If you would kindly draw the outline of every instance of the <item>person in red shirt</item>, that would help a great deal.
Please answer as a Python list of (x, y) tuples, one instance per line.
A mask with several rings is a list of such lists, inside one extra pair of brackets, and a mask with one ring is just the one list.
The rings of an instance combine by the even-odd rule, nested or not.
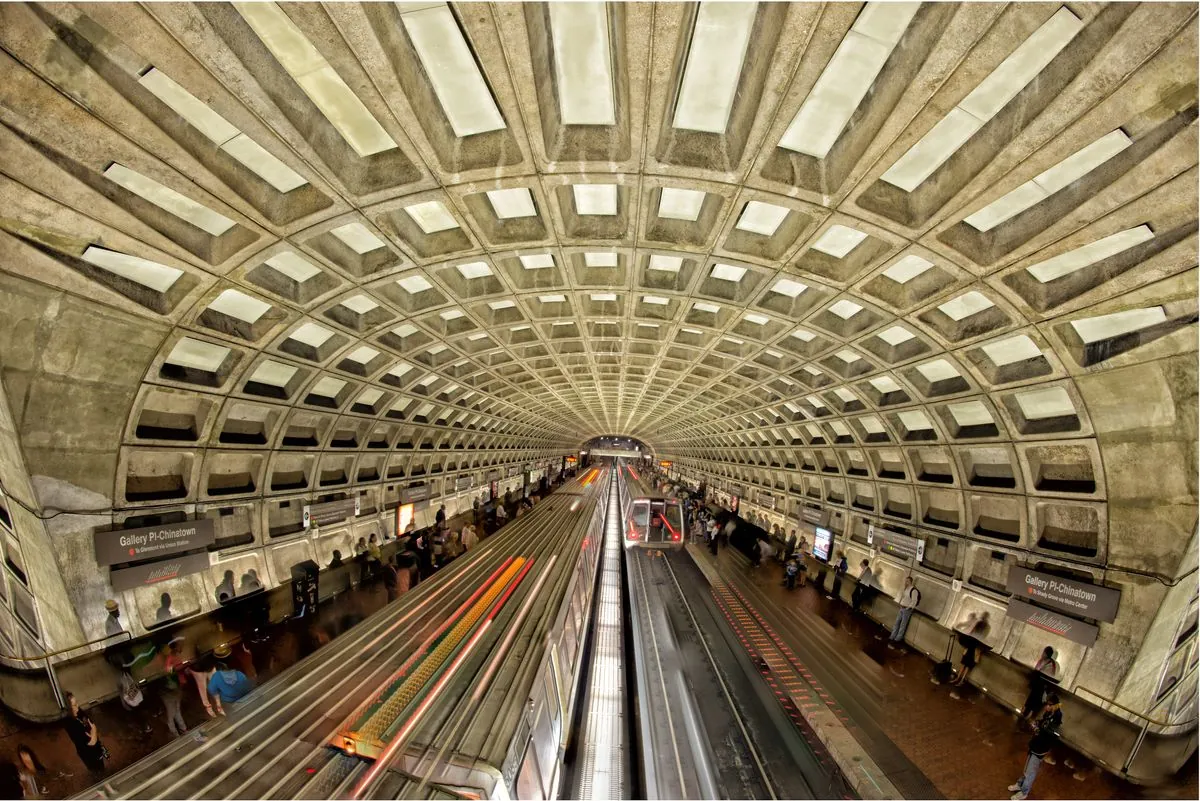
[(164, 665), (166, 674), (163, 691), (161, 695), (165, 709), (168, 728), (175, 737), (181, 736), (188, 730), (181, 711), (183, 687), (187, 680), (186, 660), (182, 658), (179, 640), (174, 640), (167, 645)]

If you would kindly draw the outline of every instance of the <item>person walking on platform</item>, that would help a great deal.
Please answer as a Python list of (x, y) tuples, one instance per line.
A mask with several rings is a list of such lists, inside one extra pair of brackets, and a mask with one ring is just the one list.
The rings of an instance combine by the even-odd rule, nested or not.
[(861, 563), (861, 570), (857, 585), (852, 594), (851, 605), (854, 612), (860, 612), (862, 605), (867, 598), (873, 577), (871, 568), (868, 560), (864, 559)]
[(183, 685), (186, 680), (185, 663), (180, 654), (180, 640), (173, 640), (167, 646), (164, 662), (165, 674), (163, 691), (161, 695), (166, 715), (168, 729), (176, 737), (182, 736), (188, 729), (181, 711)]
[(887, 647), (893, 651), (897, 645), (904, 643), (906, 631), (913, 613), (921, 601), (921, 593), (914, 585), (912, 577), (910, 576), (905, 579), (904, 587), (897, 599), (900, 605), (894, 625), (890, 635)]
[(1011, 801), (1024, 801), (1028, 796), (1041, 766), (1045, 760), (1058, 737), (1058, 732), (1063, 720), (1059, 697), (1056, 692), (1052, 691), (1046, 694), (1046, 701), (1039, 713), (1035, 725), (1035, 732), (1029, 744), (1027, 757), (1022, 777), (1007, 789), (1013, 793), (1010, 797)]
[(446, 521), (446, 508), (444, 504), (441, 504), (435, 516), (435, 526), (440, 529)]
[(464, 552), (468, 552), (470, 549), (474, 548), (478, 541), (478, 537), (474, 525), (468, 525), (464, 527), (461, 536), (461, 543)]
[(214, 655), (218, 660), (216, 670), (210, 678), (208, 685), (208, 691), (210, 695), (221, 700), (223, 704), (232, 704), (236, 703), (246, 696), (253, 688), (253, 684), (242, 671), (233, 668), (225, 661), (231, 657), (231, 650), (229, 645), (223, 644), (214, 649)]

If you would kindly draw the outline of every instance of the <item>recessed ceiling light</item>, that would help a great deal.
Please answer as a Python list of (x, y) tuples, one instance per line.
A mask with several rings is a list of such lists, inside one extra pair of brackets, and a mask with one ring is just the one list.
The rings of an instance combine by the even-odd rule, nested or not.
[(166, 293), (183, 274), (182, 270), (138, 257), (89, 245), (80, 258), (85, 261), (113, 274), (129, 280), (160, 293)]
[(364, 365), (369, 363), (379, 355), (379, 351), (367, 346), (361, 346), (352, 352), (346, 357), (350, 360)]
[(900, 345), (915, 338), (914, 334), (901, 326), (893, 326), (877, 334), (877, 336), (887, 344), (893, 347)]
[(669, 187), (661, 188), (658, 216), (662, 218), (690, 221), (696, 221), (702, 208), (706, 193), (701, 191)]
[(230, 349), (226, 347), (183, 336), (174, 346), (172, 350), (165, 360), (169, 364), (181, 367), (194, 369), (212, 373), (217, 373), (230, 353)]
[(440, 343), (435, 344), (431, 345), (427, 348), (427, 353), (431, 355), (435, 356), (443, 352), (447, 349), (447, 345)]
[(383, 394), (381, 390), (369, 387), (362, 391), (355, 401), (355, 405), (362, 405), (372, 407), (379, 401)]
[(617, 300), (617, 295), (614, 293), (592, 293), (590, 296), (591, 300), (595, 302), (613, 302)]
[(953, 320), (957, 322), (991, 308), (995, 305), (989, 298), (977, 291), (971, 290), (936, 307)]
[(617, 214), (617, 186), (613, 184), (576, 184), (572, 186), (576, 212), (579, 215), (611, 216)]
[(415, 295), (433, 288), (432, 284), (423, 276), (417, 274), (413, 274), (396, 281), (407, 293)]
[(252, 324), (256, 323), (271, 307), (270, 305), (234, 289), (226, 289), (207, 307), (212, 310), (236, 319)]
[(267, 265), (277, 272), (300, 283), (304, 282), (322, 271), (305, 258), (290, 250), (285, 250), (265, 260)]
[(549, 14), (557, 93), (561, 120), (563, 125), (595, 125), (610, 126), (616, 123), (608, 18), (606, 4), (599, 2), (579, 2), (575, 3), (550, 3), (545, 7)]
[(463, 137), (504, 129), (505, 122), (459, 24), (447, 4), (401, 4), (401, 20), (441, 106), (456, 136)]
[(259, 364), (249, 380), (254, 382), (277, 387), (286, 387), (299, 370), (294, 366), (270, 360), (266, 360)]
[(657, 254), (652, 254), (649, 260), (648, 269), (665, 272), (676, 273), (680, 271), (683, 259), (680, 257)]
[(522, 187), (487, 191), (486, 194), (497, 216), (500, 220), (537, 216), (532, 196), (528, 188)]
[(515, 301), (511, 300), (500, 300), (498, 301), (493, 301), (488, 303), (488, 306), (494, 311), (499, 311), (507, 309), (514, 308), (516, 305)]
[(404, 210), (425, 234), (431, 234), (460, 227), (455, 219), (440, 201), (432, 200), (407, 206)]
[(545, 269), (554, 267), (554, 257), (550, 254), (532, 254), (530, 255), (521, 255), (519, 259), (524, 269), (531, 270)]
[(1153, 238), (1155, 233), (1146, 225), (1140, 225), (1111, 235), (1026, 268), (1027, 272), (1040, 283), (1048, 283), (1064, 276), (1068, 275)]
[(736, 226), (737, 229), (766, 236), (773, 236), (788, 215), (790, 210), (785, 207), (752, 200), (747, 203)]
[(961, 375), (956, 368), (944, 359), (940, 359), (920, 365), (916, 369), (931, 383), (957, 378)]
[(392, 333), (403, 340), (417, 333), (418, 329), (414, 325), (406, 323), (392, 329)]
[(476, 332), (468, 335), (467, 339), (470, 341), (478, 341), (487, 338), (488, 334), (485, 332)]
[(714, 314), (718, 313), (721, 310), (719, 305), (701, 302), (694, 303), (692, 308), (697, 311)]
[(792, 337), (799, 339), (805, 342), (810, 342), (815, 338), (816, 334), (804, 329), (797, 329), (791, 333)]
[(698, 7), (673, 120), (674, 128), (721, 134), (725, 133), (736, 95), (744, 60), (757, 11), (757, 3), (701, 2)]
[(787, 297), (794, 298), (807, 290), (808, 286), (802, 283), (786, 278), (781, 278), (771, 287), (770, 291)]
[(359, 294), (343, 300), (340, 305), (344, 306), (357, 314), (366, 314), (378, 308), (378, 304), (365, 295)]
[(449, 309), (439, 313), (440, 318), (447, 322), (462, 318), (465, 316), (464, 312), (458, 309)]
[(844, 299), (835, 303), (829, 307), (828, 311), (844, 320), (848, 320), (857, 314), (862, 311), (863, 307), (849, 300)]
[(1075, 320), (1070, 323), (1084, 344), (1090, 344), (1110, 339), (1164, 323), (1168, 319), (1162, 305), (1148, 308), (1134, 309), (1088, 318)]
[(735, 283), (740, 282), (748, 270), (732, 265), (718, 263), (713, 265), (710, 276), (715, 279)]
[(885, 433), (886, 429), (878, 418), (873, 416), (859, 418), (859, 423), (868, 434), (874, 434)]
[(236, 225), (233, 220), (208, 208), (172, 189), (156, 181), (117, 163), (112, 163), (103, 173), (104, 177), (139, 197), (212, 236), (220, 236)]
[(585, 265), (589, 267), (618, 267), (618, 254), (614, 253), (603, 253), (589, 252), (584, 254)]
[(1041, 356), (1041, 351), (1033, 340), (1025, 335), (1018, 335), (1003, 340), (982, 346), (982, 350), (997, 367), (1001, 367), (1014, 363), (1027, 360)]
[(385, 243), (363, 225), (357, 222), (353, 222), (331, 230), (333, 235), (360, 255), (385, 247)]
[(885, 376), (879, 376), (869, 379), (869, 383), (882, 394), (886, 394), (902, 390), (900, 386), (892, 377), (884, 375)]
[(822, 159), (826, 157), (873, 84), (919, 8), (920, 3), (891, 3), (873, 2), (866, 5), (826, 66), (780, 141), (781, 147)]
[(333, 336), (333, 332), (317, 324), (308, 322), (301, 325), (290, 334), (289, 339), (290, 339), (309, 345), (314, 348), (319, 348)]
[(1083, 27), (1083, 22), (1064, 6), (1020, 45), (967, 96), (884, 173), (881, 179), (907, 192), (911, 192), (923, 183), (987, 122), (1035, 78), (1067, 45)]
[(275, 2), (236, 2), (234, 7), (318, 109), (352, 149), (362, 158), (396, 148), (395, 142), (356, 95), (298, 27)]
[(849, 364), (859, 361), (862, 357), (856, 353), (847, 349), (844, 349), (837, 352), (835, 356), (842, 361)]
[(898, 418), (906, 430), (912, 432), (926, 430), (932, 430), (933, 426), (929, 419), (922, 410), (907, 410), (898, 412)]
[(753, 313), (746, 313), (743, 317), (744, 320), (755, 325), (764, 325), (770, 322), (770, 318), (764, 315)]
[(1077, 411), (1067, 391), (1062, 386), (1055, 386), (1020, 392), (1015, 395), (1015, 400), (1027, 421), (1077, 416)]
[(642, 297), (642, 302), (653, 305), (668, 305), (669, 301), (667, 298), (660, 297), (658, 296), (646, 295)]
[(492, 270), (485, 262), (471, 262), (457, 265), (456, 268), (464, 279), (471, 280), (493, 276)]
[(1133, 144), (1132, 140), (1120, 130), (1116, 130), (1083, 148), (1027, 182), (1017, 187), (964, 219), (966, 223), (981, 231), (988, 231), (1032, 207), (1061, 189), (1075, 182)]
[(967, 427), (994, 424), (994, 420), (986, 406), (981, 401), (969, 401), (962, 403), (949, 405), (947, 409), (959, 427)]
[(932, 262), (913, 254), (909, 254), (900, 259), (881, 273), (893, 281), (902, 285), (926, 272), (933, 267)]
[(548, 294), (539, 296), (539, 301), (544, 304), (557, 303), (562, 303), (566, 301), (565, 295), (561, 294)]
[(843, 258), (867, 238), (867, 234), (852, 228), (838, 224), (834, 224), (828, 228), (813, 245), (813, 249), (822, 252), (839, 259)]

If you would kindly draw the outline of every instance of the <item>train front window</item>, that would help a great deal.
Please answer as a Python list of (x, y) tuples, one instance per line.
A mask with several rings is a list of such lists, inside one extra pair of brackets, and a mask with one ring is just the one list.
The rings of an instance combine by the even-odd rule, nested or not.
[(667, 526), (666, 537), (673, 540), (678, 541), (682, 540), (683, 528), (680, 506), (675, 502), (667, 506), (665, 514), (665, 518)]

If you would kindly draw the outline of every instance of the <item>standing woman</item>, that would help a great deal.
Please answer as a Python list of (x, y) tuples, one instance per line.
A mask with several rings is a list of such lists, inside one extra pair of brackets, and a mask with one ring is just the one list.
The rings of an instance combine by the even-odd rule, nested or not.
[(66, 730), (75, 747), (80, 759), (91, 773), (103, 773), (108, 752), (101, 741), (97, 727), (87, 714), (80, 707), (74, 694), (67, 693), (66, 698), (68, 705), (69, 716), (66, 721)]

